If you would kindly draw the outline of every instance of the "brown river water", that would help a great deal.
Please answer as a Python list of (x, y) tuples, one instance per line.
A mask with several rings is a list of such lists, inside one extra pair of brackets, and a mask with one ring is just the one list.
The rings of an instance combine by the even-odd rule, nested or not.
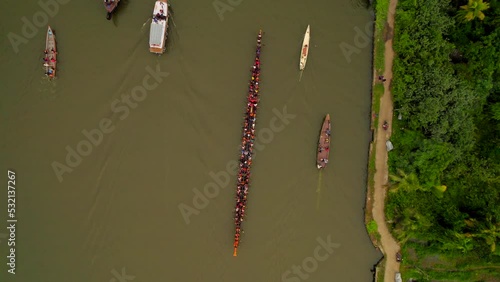
[[(371, 244), (363, 223), (369, 138), (372, 38), (373, 11), (353, 0), (274, 1), (254, 0), (186, 1), (172, 0), (173, 15), (166, 54), (159, 56), (148, 53), (149, 18), (155, 1), (122, 0), (112, 20), (107, 20), (102, 1), (42, 0), (42, 6), (36, 2), (5, 0), (0, 5), (0, 56), (1, 116), (0, 161), (2, 188), (0, 209), (0, 281), (45, 282), (193, 282), (229, 282), (372, 281), (371, 268), (382, 256)], [(255, 40), (260, 27), (264, 30), (262, 55), (261, 94), (256, 128), (257, 138), (243, 235), (237, 257), (233, 257), (233, 213), (236, 184), (233, 167), (238, 158), (243, 114), (245, 110), (247, 86), (255, 50)], [(58, 45), (58, 78), (51, 82), (43, 75), (42, 62), (47, 22), (56, 31)], [(329, 165), (320, 173), (316, 168), (315, 155), (320, 127), (326, 113), (332, 118), (332, 144)], [(15, 171), (15, 232), (7, 228), (7, 169)], [(311, 27), (311, 47), (306, 68), (301, 77), (298, 68), (301, 43), (308, 23)], [(9, 273), (10, 249), (8, 238), (15, 236), (15, 274)]]

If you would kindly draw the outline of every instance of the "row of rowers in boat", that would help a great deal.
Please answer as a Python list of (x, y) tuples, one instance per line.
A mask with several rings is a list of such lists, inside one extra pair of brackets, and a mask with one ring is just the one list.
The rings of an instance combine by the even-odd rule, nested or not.
[[(159, 0), (155, 2), (151, 20), (149, 42), (149, 49), (151, 53), (162, 55), (166, 50), (166, 43), (168, 32), (168, 23), (171, 12), (170, 4), (165, 0)], [(45, 74), (50, 78), (56, 78), (57, 62), (57, 44), (55, 32), (49, 25), (48, 27), (46, 37), (46, 44), (44, 53), (43, 64), (45, 70)], [(111, 19), (112, 15), (116, 10), (120, 1), (121, 0), (104, 0), (104, 5), (107, 12), (107, 20)]]
[[(250, 170), (252, 166), (253, 148), (255, 137), (255, 132), (256, 116), (261, 93), (259, 84), (260, 80), (261, 62), (260, 58), (261, 54), (262, 40), (263, 33), (261, 29), (257, 38), (257, 44), (255, 60), (254, 64), (251, 70), (252, 74), (249, 84), (247, 99), (248, 100), (245, 118), (244, 122), (238, 176), (236, 195), (235, 199), (236, 203), (234, 210), (235, 214), (234, 218), (235, 226), (235, 230), (233, 246), (233, 256), (237, 256), (239, 246), (241, 241), (242, 229), (242, 223), (245, 217), (245, 211), (250, 184)], [(330, 117), (328, 113), (323, 121), (318, 142), (318, 148), (316, 154), (316, 165), (319, 171), (324, 169), (328, 163), (330, 147), (331, 129)], [(304, 69), (307, 57), (307, 53), (309, 42), (309, 35), (310, 27), (308, 26), (303, 44), (303, 48), (301, 51), (301, 60), (298, 67), (301, 71)]]

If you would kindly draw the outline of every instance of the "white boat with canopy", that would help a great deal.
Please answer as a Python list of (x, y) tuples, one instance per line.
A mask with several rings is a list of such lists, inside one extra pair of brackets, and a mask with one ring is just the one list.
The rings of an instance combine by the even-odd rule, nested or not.
[(167, 0), (160, 0), (156, 1), (153, 13), (153, 18), (151, 23), (149, 43), (150, 47), (150, 52), (158, 54), (163, 54), (166, 49), (166, 44), (168, 24), (169, 13)]

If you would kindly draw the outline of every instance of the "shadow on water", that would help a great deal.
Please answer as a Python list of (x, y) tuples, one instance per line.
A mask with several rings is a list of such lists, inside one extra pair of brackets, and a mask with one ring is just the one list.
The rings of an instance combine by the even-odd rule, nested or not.
[(362, 8), (366, 9), (372, 6), (374, 0), (350, 0), (351, 6), (357, 9)]
[(120, 20), (119, 14), (124, 12), (127, 8), (129, 4), (129, 1), (127, 0), (120, 0), (120, 2), (119, 3), (111, 14), (108, 13), (106, 16), (107, 19), (112, 21), (114, 26), (117, 28)]

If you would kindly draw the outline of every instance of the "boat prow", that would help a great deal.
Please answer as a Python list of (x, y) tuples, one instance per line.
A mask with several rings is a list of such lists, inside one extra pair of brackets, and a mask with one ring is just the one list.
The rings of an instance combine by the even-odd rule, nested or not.
[(305, 33), (301, 50), (299, 66), (299, 68), (301, 71), (305, 68), (307, 60), (309, 48), (310, 34), (310, 25), (308, 25), (308, 26)]
[(320, 170), (326, 167), (327, 164), (329, 160), (330, 145), (331, 129), (331, 125), (330, 118), (329, 114), (327, 114), (323, 122), (319, 138), (317, 156), (317, 168)]
[(104, 0), (104, 6), (107, 12), (107, 15), (106, 17), (109, 21), (112, 17), (112, 14), (117, 7), (117, 6), (120, 1), (121, 0)]
[(168, 24), (169, 14), (168, 5), (167, 0), (160, 0), (155, 2), (155, 5), (153, 13), (153, 18), (151, 23), (150, 32), (150, 37), (149, 42), (150, 52), (157, 54), (163, 54), (166, 49), (166, 44)]

